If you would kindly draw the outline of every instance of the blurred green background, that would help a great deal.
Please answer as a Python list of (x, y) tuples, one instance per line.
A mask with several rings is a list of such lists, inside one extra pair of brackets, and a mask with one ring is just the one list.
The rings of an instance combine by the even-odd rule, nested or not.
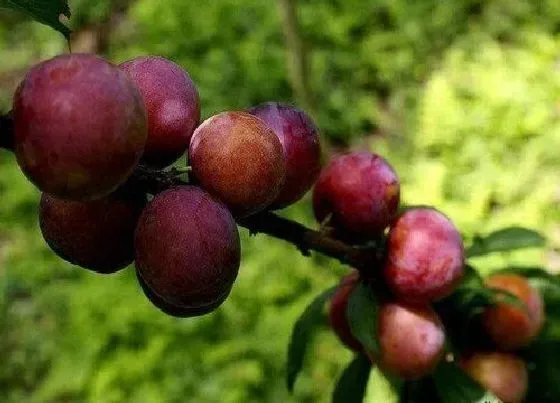
[[(183, 65), (198, 85), (205, 117), (226, 109), (241, 109), (269, 100), (292, 102), (308, 110), (314, 116), (331, 150), (366, 148), (383, 154), (399, 171), (405, 204), (433, 204), (451, 217), (469, 241), (474, 235), (514, 224), (542, 230), (549, 238), (548, 248), (493, 256), (472, 261), (484, 272), (510, 264), (536, 264), (560, 271), (560, 3), (556, 0), (422, 0), (306, 0), (138, 1), (72, 0), (73, 50), (101, 53), (116, 63), (143, 54), (159, 54)], [(152, 307), (142, 294), (130, 269), (104, 278), (63, 263), (43, 243), (36, 220), (38, 193), (23, 177), (10, 154), (0, 150), (0, 402), (327, 402), (339, 373), (352, 357), (327, 330), (318, 335), (292, 397), (285, 388), (285, 356), (292, 324), (310, 300), (323, 289), (336, 283), (347, 269), (324, 257), (303, 258), (294, 247), (262, 235), (251, 237), (242, 229), (243, 259), (239, 277), (229, 300), (214, 314), (195, 319), (171, 319)], [(68, 50), (60, 34), (14, 13), (0, 13), (0, 111), (8, 111), (13, 91), (30, 65)], [(308, 198), (282, 213), (314, 227)], [(378, 382), (371, 382), (367, 401), (389, 402)]]

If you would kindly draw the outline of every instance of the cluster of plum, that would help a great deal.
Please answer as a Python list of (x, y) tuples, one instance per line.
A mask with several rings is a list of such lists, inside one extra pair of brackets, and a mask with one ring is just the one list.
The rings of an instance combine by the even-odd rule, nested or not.
[[(400, 210), (400, 182), (394, 170), (382, 157), (368, 152), (353, 152), (334, 157), (322, 170), (318, 130), (308, 115), (293, 106), (270, 102), (244, 111), (222, 112), (200, 123), (200, 96), (188, 73), (169, 60), (159, 57), (141, 57), (116, 66), (94, 55), (74, 54), (56, 57), (32, 67), (15, 93), (13, 109), (14, 149), (19, 166), (28, 178), (43, 192), (39, 209), (40, 227), (45, 240), (54, 252), (69, 262), (100, 273), (112, 273), (135, 262), (137, 277), (145, 294), (162, 312), (181, 317), (201, 315), (216, 309), (229, 295), (240, 266), (240, 241), (235, 221), (266, 210), (278, 210), (299, 200), (313, 185), (313, 211), (323, 230), (330, 235), (357, 247), (384, 238), (382, 280), (387, 291), (382, 297), (377, 321), (379, 352), (366, 351), (352, 333), (347, 317), (348, 299), (357, 284), (364, 280), (364, 268), (344, 278), (330, 304), (330, 321), (335, 332), (349, 348), (365, 353), (383, 369), (410, 380), (430, 373), (445, 352), (445, 327), (430, 304), (451, 294), (463, 279), (465, 263), (463, 240), (451, 221), (437, 210), (425, 206)], [(521, 277), (499, 276), (488, 279), (488, 285), (516, 295), (528, 309), (499, 303), (484, 312), (486, 329), (498, 348), (506, 353), (471, 353), (460, 362), (473, 377), (507, 401), (519, 401), (527, 387), (527, 371), (523, 362), (509, 352), (530, 342), (543, 324), (543, 298)], [(139, 165), (162, 170), (187, 154), (190, 184), (172, 187), (159, 193), (131, 192), (127, 184)], [(373, 261), (371, 271), (378, 270)]]
[(461, 278), (463, 251), (459, 235), (450, 222), (442, 215), (434, 210), (421, 208), (407, 210), (398, 217), (389, 230), (386, 257), (383, 267), (384, 280), (391, 291), (389, 295), (379, 295), (380, 303), (378, 315), (374, 320), (379, 348), (377, 352), (368, 351), (352, 333), (347, 314), (350, 295), (362, 280), (359, 272), (355, 271), (342, 279), (330, 301), (329, 310), (330, 325), (343, 344), (352, 350), (367, 355), (371, 361), (387, 372), (406, 380), (414, 380), (430, 374), (442, 358), (457, 361), (467, 374), (506, 403), (523, 402), (528, 390), (528, 366), (514, 352), (529, 345), (537, 336), (545, 321), (544, 302), (541, 293), (531, 285), (526, 278), (515, 274), (496, 274), (486, 278), (486, 286), (497, 291), (517, 298), (518, 304), (502, 301), (487, 307), (480, 315), (478, 325), (485, 342), (478, 348), (480, 334), (473, 336), (472, 344), (455, 356), (446, 354), (446, 333), (441, 318), (431, 304), (450, 294)]

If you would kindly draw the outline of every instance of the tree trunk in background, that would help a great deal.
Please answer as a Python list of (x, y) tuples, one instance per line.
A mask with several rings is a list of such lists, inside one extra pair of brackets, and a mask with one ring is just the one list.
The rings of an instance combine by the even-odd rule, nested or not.
[(283, 25), (283, 29), (286, 41), (287, 53), (287, 63), (291, 76), (291, 83), (296, 99), (309, 114), (314, 115), (314, 107), (313, 98), (308, 79), (309, 75), (309, 68), (306, 48), (300, 33), (300, 27), (294, 0), (279, 0), (280, 11), (282, 16)]
[[(296, 99), (300, 107), (306, 111), (318, 124), (314, 97), (309, 80), (309, 71), (308, 52), (301, 34), (301, 30), (296, 8), (296, 0), (279, 0), (279, 6), (282, 19), (284, 33), (286, 44), (286, 51), (287, 65), (291, 75), (291, 85)], [(331, 145), (320, 129), (319, 132), (323, 160), (327, 160), (329, 156), (332, 152)]]
[(73, 52), (78, 53), (93, 53), (106, 56), (109, 52), (111, 36), (115, 29), (126, 16), (126, 14), (133, 0), (113, 0), (104, 18), (100, 21), (80, 27), (77, 31), (73, 32), (71, 38), (71, 47)]

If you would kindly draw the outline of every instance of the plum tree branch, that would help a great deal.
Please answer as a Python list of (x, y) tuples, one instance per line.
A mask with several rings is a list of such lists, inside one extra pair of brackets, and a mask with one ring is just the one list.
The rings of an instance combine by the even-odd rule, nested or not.
[[(320, 231), (310, 229), (297, 222), (284, 218), (270, 212), (263, 212), (249, 217), (237, 220), (239, 225), (249, 230), (251, 234), (262, 233), (285, 241), (294, 245), (307, 257), (311, 251), (315, 251), (338, 260), (343, 263), (352, 266), (366, 274), (372, 273), (373, 269), (382, 257), (380, 249), (374, 246), (370, 247), (356, 247), (336, 239)], [(125, 185), (127, 189), (155, 194), (169, 188), (186, 184), (174, 170), (165, 171), (139, 166)], [(11, 114), (0, 115), (0, 147), (12, 151), (13, 147), (13, 128)]]

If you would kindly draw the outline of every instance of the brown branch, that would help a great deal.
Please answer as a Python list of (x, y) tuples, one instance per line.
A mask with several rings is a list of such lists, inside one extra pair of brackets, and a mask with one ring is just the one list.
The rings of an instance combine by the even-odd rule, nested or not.
[[(336, 239), (322, 232), (310, 229), (294, 221), (279, 216), (270, 212), (263, 212), (249, 217), (237, 220), (239, 225), (249, 230), (251, 234), (262, 233), (285, 241), (294, 245), (307, 257), (311, 251), (315, 251), (338, 260), (343, 263), (359, 269), (367, 277), (375, 276), (375, 268), (382, 258), (382, 252), (380, 248), (375, 246), (367, 247), (356, 247)], [(139, 166), (128, 181), (123, 187), (127, 190), (155, 194), (166, 189), (186, 184), (179, 176), (177, 170), (163, 171)], [(12, 120), (10, 115), (0, 116), (0, 147), (11, 150), (13, 146), (13, 139)]]

